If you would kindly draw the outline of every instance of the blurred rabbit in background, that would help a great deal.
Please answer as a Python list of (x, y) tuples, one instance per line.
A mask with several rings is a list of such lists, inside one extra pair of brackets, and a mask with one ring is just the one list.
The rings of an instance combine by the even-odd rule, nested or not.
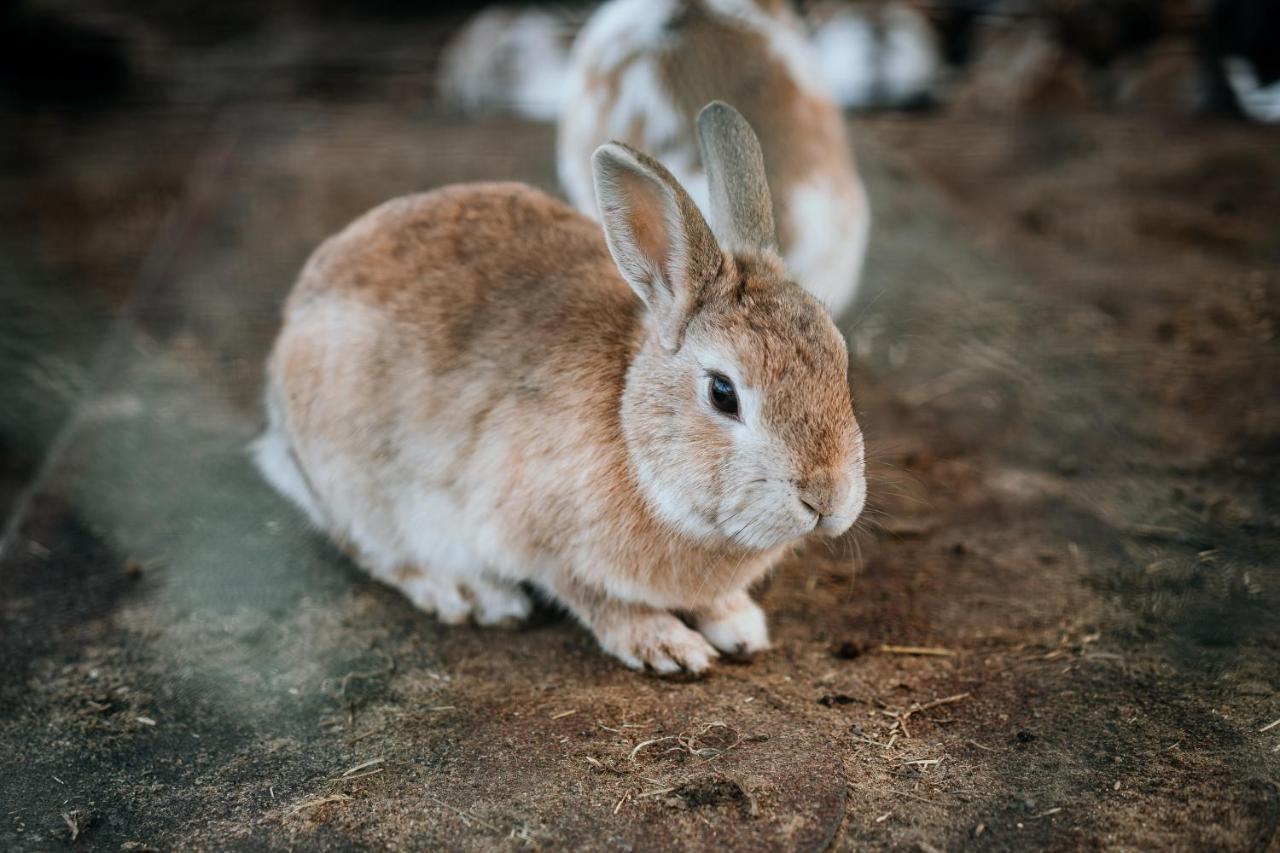
[(1213, 5), (1202, 38), (1205, 54), (1209, 62), (1210, 94), (1222, 111), (1264, 123), (1280, 123), (1280, 3), (1275, 0), (1217, 0)]
[(446, 100), (468, 113), (509, 111), (526, 119), (550, 122), (555, 121), (560, 112), (564, 91), (569, 49), (581, 21), (565, 9), (545, 7), (525, 8), (494, 6), (483, 10), (468, 21), (450, 40), (441, 54), (440, 91)]
[(573, 46), (556, 144), (559, 176), (574, 206), (597, 218), (590, 162), (592, 150), (609, 140), (617, 140), (648, 151), (673, 172), (705, 213), (709, 209), (707, 180), (697, 144), (694, 120), (702, 106), (714, 100), (728, 101), (742, 113), (760, 138), (773, 202), (779, 245), (791, 275), (838, 318), (855, 297), (868, 238), (870, 211), (841, 117), (801, 23), (784, 0), (612, 0), (596, 11)]
[[(669, 72), (661, 85), (672, 87), (665, 100), (645, 101), (647, 87), (621, 87), (605, 82), (604, 64), (620, 74), (636, 57), (683, 52), (686, 57), (662, 60), (665, 71), (697, 69), (692, 57), (700, 47), (679, 29), (699, 17), (733, 24), (780, 45), (779, 28), (801, 33), (790, 70), (798, 81), (806, 77), (794, 68), (808, 64), (836, 104), (845, 109), (910, 109), (948, 104), (965, 111), (1003, 115), (1046, 108), (1104, 109), (1172, 115), (1218, 114), (1265, 122), (1280, 122), (1280, 3), (1275, 0), (796, 0), (704, 0), (703, 4), (657, 0), (651, 5), (611, 2), (601, 9), (593, 29), (595, 78), (610, 89), (608, 106), (599, 100), (576, 104), (578, 128), (590, 124), (588, 115), (616, 109), (620, 95), (627, 94), (626, 111), (651, 103), (670, 110), (684, 109), (677, 83)], [(570, 75), (570, 45), (595, 6), (546, 5), (527, 7), (500, 5), (481, 10), (452, 37), (441, 55), (440, 90), (445, 100), (469, 114), (507, 112), (534, 121), (557, 121), (568, 94), (588, 92), (582, 68)], [(762, 75), (740, 63), (755, 53), (743, 47), (716, 70), (719, 79), (754, 80)], [(697, 90), (714, 88), (704, 80)]]
[(873, 108), (908, 109), (927, 105), (933, 102), (943, 65), (939, 37), (929, 19), (911, 4), (902, 1), (854, 3), (823, 0), (804, 10), (822, 73), (837, 103), (845, 109)]
[(1275, 0), (954, 0), (931, 13), (942, 30), (948, 59), (967, 65), (963, 82), (947, 95), (957, 108), (1003, 114), (1031, 109), (1106, 109), (1174, 115), (1214, 114), (1241, 117), (1260, 122), (1280, 122), (1280, 3)]

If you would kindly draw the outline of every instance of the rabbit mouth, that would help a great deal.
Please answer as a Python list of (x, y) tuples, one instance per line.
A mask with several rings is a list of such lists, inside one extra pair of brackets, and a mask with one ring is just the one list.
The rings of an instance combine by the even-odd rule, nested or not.
[(821, 525), (823, 517), (816, 517), (810, 512), (807, 518), (799, 518), (796, 513), (786, 512), (772, 512), (744, 523), (721, 526), (722, 532), (733, 544), (750, 551), (763, 551), (778, 547), (801, 539), (810, 534)]
[(819, 516), (814, 527), (815, 532), (833, 539), (849, 530), (857, 516), (847, 515), (832, 515)]
[(743, 507), (730, 514), (716, 524), (722, 535), (738, 546), (752, 550), (765, 550), (802, 539), (812, 534), (832, 538), (840, 537), (851, 528), (861, 513), (865, 502), (865, 481), (857, 479), (844, 499), (835, 507), (811, 504), (799, 495), (786, 496), (780, 493), (758, 494), (746, 500)]

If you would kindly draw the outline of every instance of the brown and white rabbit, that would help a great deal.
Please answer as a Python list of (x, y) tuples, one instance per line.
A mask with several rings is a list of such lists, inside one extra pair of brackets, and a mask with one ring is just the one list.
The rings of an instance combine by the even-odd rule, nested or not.
[(865, 192), (853, 162), (840, 111), (829, 94), (815, 53), (786, 3), (745, 0), (611, 0), (597, 11), (573, 44), (556, 151), (560, 179), (573, 205), (590, 215), (598, 216), (592, 187), (591, 152), (602, 142), (615, 139), (652, 153), (673, 171), (704, 213), (709, 212), (706, 179), (695, 134), (694, 119), (702, 105), (719, 98), (735, 105), (761, 138), (783, 259), (794, 278), (839, 317), (857, 294), (871, 219)]
[(456, 185), (387, 202), (324, 243), (309, 259), (286, 305), (284, 325), (268, 363), (268, 429), (256, 444), (257, 461), (267, 478), (368, 570), (447, 622), (495, 623), (525, 617), (530, 605), (518, 584), (529, 582), (557, 599), (591, 629), (604, 649), (633, 668), (702, 671), (719, 651), (751, 652), (768, 646), (764, 613), (746, 592), (790, 546), (813, 533), (838, 536), (852, 525), (865, 499), (863, 443), (850, 403), (845, 343), (823, 307), (789, 278), (774, 250), (772, 211), (757, 140), (741, 116), (725, 104), (711, 104), (700, 118), (716, 237), (679, 183), (654, 159), (621, 144), (605, 144), (591, 158), (604, 227), (539, 191), (517, 183)]

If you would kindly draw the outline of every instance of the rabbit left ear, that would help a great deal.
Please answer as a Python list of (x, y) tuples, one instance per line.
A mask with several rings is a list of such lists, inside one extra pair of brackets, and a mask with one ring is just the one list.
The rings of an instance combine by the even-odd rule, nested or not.
[(596, 191), (607, 245), (621, 274), (644, 303), (665, 347), (677, 349), (700, 292), (717, 274), (723, 259), (719, 246), (694, 202), (671, 174), (656, 161), (622, 144), (610, 143), (597, 148), (592, 160)]

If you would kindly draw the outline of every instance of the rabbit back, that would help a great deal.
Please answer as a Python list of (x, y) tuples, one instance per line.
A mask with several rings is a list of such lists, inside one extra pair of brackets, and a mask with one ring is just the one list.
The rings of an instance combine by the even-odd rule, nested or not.
[[(480, 565), (525, 572), (505, 536), (490, 537), (492, 553), (479, 553), (475, 519), (496, 518), (495, 506), (544, 506), (548, 497), (535, 486), (554, 475), (532, 469), (542, 460), (574, 458), (566, 450), (614, 418), (634, 328), (635, 297), (615, 272), (597, 225), (556, 200), (520, 184), (458, 186), (393, 201), (378, 207), (323, 244), (307, 263), (285, 308), (286, 320), (268, 365), (268, 431), (258, 443), (258, 461), (270, 479), (375, 575), (389, 577), (411, 560), (462, 573)], [(533, 522), (529, 536), (554, 536)], [(558, 418), (566, 424), (560, 431), (544, 427)], [(511, 461), (519, 456), (528, 462), (528, 470)]]

